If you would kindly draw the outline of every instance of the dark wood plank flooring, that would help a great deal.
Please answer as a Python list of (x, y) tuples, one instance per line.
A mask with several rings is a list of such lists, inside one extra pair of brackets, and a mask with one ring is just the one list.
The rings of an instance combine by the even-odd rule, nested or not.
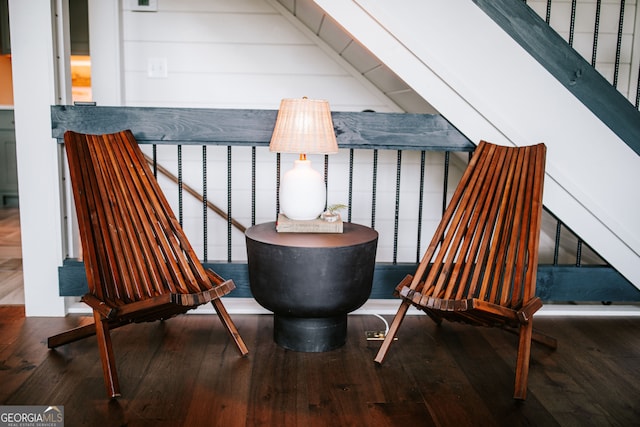
[(324, 353), (298, 353), (282, 349), (272, 342), (272, 317), (268, 315), (236, 315), (232, 316), (251, 352), (246, 359), (239, 356), (215, 315), (185, 315), (163, 322), (127, 326), (112, 332), (123, 396), (115, 401), (106, 398), (95, 336), (51, 351), (45, 346), (47, 336), (90, 320), (80, 315), (63, 318), (25, 318), (21, 306), (0, 306), (0, 405), (64, 405), (66, 426), (515, 426), (636, 426), (640, 417), (640, 318), (536, 318), (537, 328), (558, 338), (559, 347), (555, 352), (537, 344), (533, 346), (528, 397), (524, 403), (512, 400), (516, 336), (498, 330), (448, 323), (438, 327), (425, 316), (408, 316), (382, 367), (372, 362), (380, 343), (365, 341), (364, 331), (381, 329), (381, 321), (373, 316), (349, 316), (348, 344), (337, 350)]

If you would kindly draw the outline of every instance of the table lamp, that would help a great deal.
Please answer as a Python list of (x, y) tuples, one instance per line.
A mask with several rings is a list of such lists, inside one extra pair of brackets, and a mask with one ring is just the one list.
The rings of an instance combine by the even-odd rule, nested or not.
[(299, 154), (299, 159), (295, 160), (293, 169), (286, 172), (281, 178), (279, 194), (280, 211), (291, 220), (312, 220), (318, 217), (324, 209), (326, 202), (326, 188), (322, 175), (311, 167), (311, 161), (307, 159), (306, 154), (330, 154), (338, 152), (338, 148), (334, 130), (328, 101), (308, 99), (304, 97), (299, 99), (282, 99), (269, 147), (272, 152)]

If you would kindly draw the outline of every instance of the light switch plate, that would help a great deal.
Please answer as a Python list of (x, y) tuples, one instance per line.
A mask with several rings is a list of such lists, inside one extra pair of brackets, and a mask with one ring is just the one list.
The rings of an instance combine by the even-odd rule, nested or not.
[(150, 78), (168, 78), (167, 59), (165, 58), (149, 58), (147, 66), (147, 76)]

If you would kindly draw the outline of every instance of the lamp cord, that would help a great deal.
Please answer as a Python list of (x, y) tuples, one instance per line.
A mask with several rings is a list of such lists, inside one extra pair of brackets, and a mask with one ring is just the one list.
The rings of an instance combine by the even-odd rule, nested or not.
[(373, 313), (372, 315), (380, 319), (384, 322), (385, 326), (385, 336), (388, 334), (389, 330), (389, 325), (387, 321), (381, 315)]

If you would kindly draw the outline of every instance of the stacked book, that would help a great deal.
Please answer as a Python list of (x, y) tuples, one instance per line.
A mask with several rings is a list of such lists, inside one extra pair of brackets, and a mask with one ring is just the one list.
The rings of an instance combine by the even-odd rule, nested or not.
[(343, 233), (343, 222), (340, 217), (335, 221), (331, 222), (318, 218), (311, 220), (293, 220), (280, 213), (277, 220), (276, 227), (277, 232), (304, 233)]

